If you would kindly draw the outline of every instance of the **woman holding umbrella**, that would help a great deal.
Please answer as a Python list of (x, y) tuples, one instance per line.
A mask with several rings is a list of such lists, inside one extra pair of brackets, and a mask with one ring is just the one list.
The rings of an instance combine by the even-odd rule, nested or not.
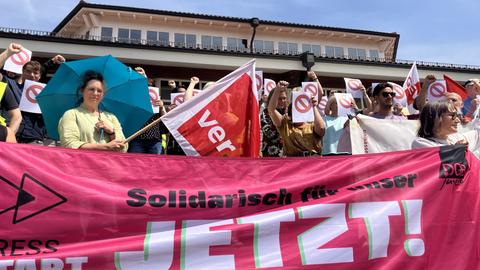
[(79, 90), (82, 95), (81, 105), (76, 108), (66, 111), (60, 120), (58, 126), (58, 130), (60, 137), (61, 145), (67, 148), (97, 150), (118, 151), (127, 152), (127, 144), (124, 142), (125, 138), (120, 124), (116, 116), (110, 113), (99, 110), (99, 105), (105, 94), (105, 86), (102, 74), (92, 71), (87, 71)]

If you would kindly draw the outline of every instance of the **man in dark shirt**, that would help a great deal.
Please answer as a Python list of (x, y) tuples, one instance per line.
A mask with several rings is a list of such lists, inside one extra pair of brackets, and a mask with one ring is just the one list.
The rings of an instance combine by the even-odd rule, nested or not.
[[(17, 102), (19, 104), (23, 90), (25, 80), (30, 80), (35, 82), (42, 81), (42, 75), (45, 75), (46, 71), (49, 69), (55, 68), (65, 60), (62, 55), (57, 55), (43, 65), (36, 61), (29, 61), (23, 66), (21, 75), (17, 75), (13, 78), (5, 77), (5, 82), (7, 82), (13, 93)], [(23, 143), (30, 143), (44, 145), (51, 145), (55, 142), (47, 137), (45, 125), (42, 115), (28, 112), (22, 112), (23, 121), (21, 123), (16, 135), (18, 142)], [(12, 43), (0, 56), (0, 66), (3, 66), (7, 58), (16, 53), (20, 52), (24, 48), (19, 44)]]
[[(4, 118), (0, 117), (0, 141), (4, 141), (15, 142), (15, 135), (14, 137), (15, 132), (18, 128), (22, 119), (21, 113), (18, 107), (18, 104), (11, 89), (6, 85), (0, 85), (0, 88), (5, 87), (4, 91), (0, 91), (0, 108), (5, 111), (7, 111), (9, 116), (11, 120), (8, 127), (7, 126)], [(0, 81), (4, 78), (0, 73)], [(6, 84), (2, 82), (0, 84)]]

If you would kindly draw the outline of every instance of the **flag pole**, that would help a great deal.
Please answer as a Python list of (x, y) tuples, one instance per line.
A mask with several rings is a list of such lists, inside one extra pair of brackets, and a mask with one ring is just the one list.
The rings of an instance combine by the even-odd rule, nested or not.
[(149, 129), (153, 127), (154, 125), (158, 124), (161, 120), (161, 118), (158, 118), (151, 123), (139, 130), (130, 136), (125, 140), (125, 143), (129, 143), (129, 142), (145, 132)]

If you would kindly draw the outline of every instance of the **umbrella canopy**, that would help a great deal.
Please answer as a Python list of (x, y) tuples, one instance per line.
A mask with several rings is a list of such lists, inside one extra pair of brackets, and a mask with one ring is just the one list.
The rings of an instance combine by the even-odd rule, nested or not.
[(92, 70), (102, 74), (104, 78), (106, 87), (106, 92), (99, 109), (103, 111), (107, 111), (114, 114), (119, 120), (122, 126), (124, 134), (128, 137), (136, 131), (151, 117), (153, 113), (148, 92), (148, 86), (147, 79), (122, 63), (110, 55), (107, 56), (97, 57), (63, 63), (45, 87), (37, 97), (49, 136), (55, 139), (60, 139), (57, 128), (59, 120), (67, 110), (71, 109), (79, 105), (79, 100), (82, 95), (79, 91), (85, 71)]

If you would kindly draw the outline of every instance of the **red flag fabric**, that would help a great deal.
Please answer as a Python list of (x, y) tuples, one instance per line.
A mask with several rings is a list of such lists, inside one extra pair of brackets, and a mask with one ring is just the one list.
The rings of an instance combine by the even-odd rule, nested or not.
[(480, 240), (479, 161), (462, 147), (430, 148), (381, 154), (330, 157), (269, 159), (245, 158), (181, 157), (111, 153), (0, 143), (0, 269), (148, 270), (167, 269), (353, 269), (426, 270), (478, 269)]
[(444, 79), (446, 83), (448, 93), (449, 92), (456, 93), (461, 96), (462, 100), (464, 100), (468, 98), (468, 95), (464, 87), (459, 84), (448, 76), (444, 74)]
[(258, 157), (260, 150), (260, 132), (258, 112), (258, 101), (255, 76), (255, 60), (252, 60), (218, 81), (212, 86), (192, 99), (182, 104), (162, 117), (163, 122), (187, 155), (194, 156), (217, 156), (240, 157)]
[(413, 104), (414, 100), (418, 94), (421, 88), (420, 80), (416, 64), (416, 62), (414, 62), (403, 85), (404, 90), (405, 88), (405, 93), (407, 97), (408, 104)]

